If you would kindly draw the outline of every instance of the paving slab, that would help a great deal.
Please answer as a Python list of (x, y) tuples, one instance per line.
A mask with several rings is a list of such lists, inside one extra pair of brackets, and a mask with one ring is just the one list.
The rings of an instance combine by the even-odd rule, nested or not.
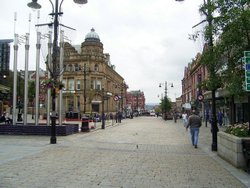
[(173, 120), (164, 121), (160, 118), (152, 117), (138, 117), (138, 118), (122, 120), (122, 123), (87, 133), (80, 133), (68, 136), (57, 137), (57, 144), (49, 144), (50, 137), (44, 136), (18, 136), (4, 135), (0, 136), (0, 187), (9, 188), (25, 188), (29, 187), (36, 188), (78, 187), (95, 188), (99, 187), (124, 188), (159, 188), (157, 187), (185, 188), (208, 187), (206, 188), (236, 187), (240, 188), (249, 187), (250, 176), (241, 170), (233, 167), (218, 157), (215, 152), (210, 152), (211, 138), (210, 128), (202, 127), (200, 133), (200, 141), (197, 149), (193, 148), (190, 141), (190, 136), (183, 126), (179, 119), (176, 124)]

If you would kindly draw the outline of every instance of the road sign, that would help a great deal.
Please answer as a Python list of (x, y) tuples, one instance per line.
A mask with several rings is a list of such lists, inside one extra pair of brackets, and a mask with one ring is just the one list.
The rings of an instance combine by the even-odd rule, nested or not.
[(118, 95), (114, 95), (113, 99), (115, 100), (113, 101), (118, 101), (119, 100), (119, 96)]
[(250, 91), (250, 84), (246, 84), (246, 91)]
[(202, 101), (204, 98), (205, 97), (201, 94), (199, 94), (197, 98), (198, 98), (199, 101)]
[(250, 77), (250, 71), (245, 71), (246, 74), (245, 75), (246, 77)]
[(242, 58), (244, 63), (245, 63), (245, 77), (246, 91), (250, 91), (250, 51), (244, 51), (244, 57)]
[(246, 57), (250, 57), (250, 51), (244, 51), (244, 56)]
[(250, 71), (250, 64), (245, 63), (247, 64), (245, 64), (245, 69), (246, 71)]
[(248, 57), (244, 57), (244, 60), (243, 60), (246, 64), (250, 64), (250, 56)]
[(250, 77), (246, 77), (246, 84), (250, 84)]
[(245, 77), (246, 91), (250, 91), (250, 70), (246, 68), (249, 68), (246, 66), (244, 67), (246, 67), (245, 73)]

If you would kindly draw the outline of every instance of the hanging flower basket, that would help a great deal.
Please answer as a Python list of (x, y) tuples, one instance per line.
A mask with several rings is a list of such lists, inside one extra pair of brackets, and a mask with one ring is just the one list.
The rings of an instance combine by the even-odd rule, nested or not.
[(62, 82), (50, 79), (45, 80), (43, 82), (43, 86), (47, 88), (56, 88), (60, 90), (64, 87), (64, 84)]

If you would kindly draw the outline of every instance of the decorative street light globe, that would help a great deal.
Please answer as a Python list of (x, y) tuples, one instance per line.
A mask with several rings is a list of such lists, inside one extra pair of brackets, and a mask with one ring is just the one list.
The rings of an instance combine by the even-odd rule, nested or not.
[(40, 9), (41, 7), (41, 6), (38, 2), (37, 4), (37, 0), (31, 0), (33, 1), (27, 4), (28, 6), (29, 7), (33, 9)]
[(86, 0), (72, 0), (77, 4), (85, 4), (89, 1)]
[[(38, 2), (37, 4), (37, 0), (31, 0), (33, 1), (27, 4), (28, 6), (29, 7), (33, 9), (40, 9), (41, 7), (41, 6)], [(79, 5), (85, 4), (89, 1), (86, 0), (72, 0), (77, 4), (81, 4)]]

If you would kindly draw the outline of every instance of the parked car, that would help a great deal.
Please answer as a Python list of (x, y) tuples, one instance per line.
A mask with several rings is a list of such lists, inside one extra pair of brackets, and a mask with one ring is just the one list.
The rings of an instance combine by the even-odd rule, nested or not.
[(155, 112), (150, 112), (150, 116), (155, 116), (156, 115)]

